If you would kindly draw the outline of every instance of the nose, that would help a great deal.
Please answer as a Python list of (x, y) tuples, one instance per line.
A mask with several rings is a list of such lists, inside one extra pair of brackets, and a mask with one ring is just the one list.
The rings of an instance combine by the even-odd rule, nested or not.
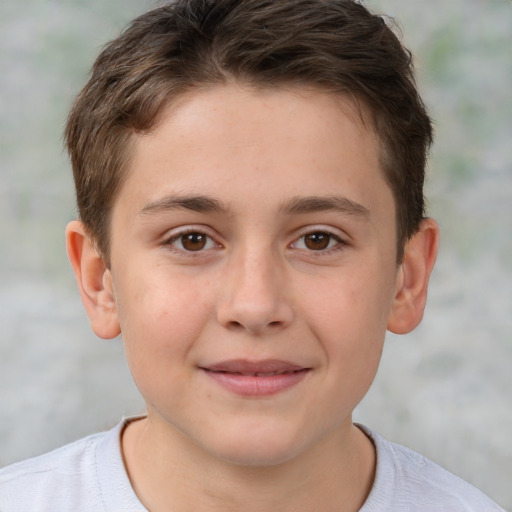
[(247, 250), (231, 256), (229, 264), (226, 266), (221, 295), (222, 299), (218, 302), (217, 313), (218, 321), (225, 327), (232, 330), (244, 330), (251, 334), (267, 334), (284, 329), (292, 322), (294, 314), (291, 303), (286, 297), (286, 277), (282, 262), (276, 261), (268, 251), (251, 252)]

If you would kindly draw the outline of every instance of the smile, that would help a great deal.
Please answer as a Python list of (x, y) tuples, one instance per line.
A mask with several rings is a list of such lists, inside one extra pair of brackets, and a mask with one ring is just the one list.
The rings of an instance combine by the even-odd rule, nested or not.
[(241, 360), (231, 360), (200, 368), (211, 379), (225, 389), (240, 396), (251, 397), (260, 397), (273, 395), (293, 387), (304, 379), (311, 369), (286, 362), (277, 360), (268, 360), (256, 362)]

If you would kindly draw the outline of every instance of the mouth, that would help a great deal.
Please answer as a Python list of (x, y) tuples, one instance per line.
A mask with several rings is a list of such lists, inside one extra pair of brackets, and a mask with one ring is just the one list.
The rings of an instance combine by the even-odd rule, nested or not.
[(286, 390), (301, 382), (312, 369), (284, 361), (276, 360), (253, 361), (239, 360), (230, 360), (200, 368), (205, 374), (225, 389), (238, 395), (249, 397), (253, 397), (273, 395)]

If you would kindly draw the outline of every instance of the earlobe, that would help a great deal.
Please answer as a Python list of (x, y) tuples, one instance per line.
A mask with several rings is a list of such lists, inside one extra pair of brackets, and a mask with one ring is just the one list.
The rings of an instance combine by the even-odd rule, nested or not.
[(439, 240), (439, 227), (433, 219), (428, 218), (423, 220), (419, 229), (406, 243), (403, 261), (400, 267), (397, 279), (397, 287), (388, 324), (388, 330), (397, 334), (404, 334), (413, 330), (421, 321), (426, 303), (429, 279), (436, 260)]
[(111, 272), (98, 252), (93, 242), (80, 221), (71, 221), (66, 228), (66, 245), (69, 259), (74, 270), (82, 301), (88, 315), (92, 329), (100, 338), (109, 339), (116, 337), (120, 332), (115, 295)]

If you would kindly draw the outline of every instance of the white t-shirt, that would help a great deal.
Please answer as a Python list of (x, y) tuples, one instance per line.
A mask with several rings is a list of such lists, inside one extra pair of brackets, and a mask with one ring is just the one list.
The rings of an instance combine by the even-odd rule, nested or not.
[[(0, 470), (0, 512), (148, 512), (134, 493), (125, 469), (121, 453), (120, 434), (127, 420), (125, 420), (109, 431), (90, 436), (41, 456), (12, 465)], [(420, 455), (406, 448), (390, 442), (365, 427), (361, 427), (374, 442), (377, 454), (377, 464), (374, 485), (360, 512), (505, 512), (477, 489)]]

